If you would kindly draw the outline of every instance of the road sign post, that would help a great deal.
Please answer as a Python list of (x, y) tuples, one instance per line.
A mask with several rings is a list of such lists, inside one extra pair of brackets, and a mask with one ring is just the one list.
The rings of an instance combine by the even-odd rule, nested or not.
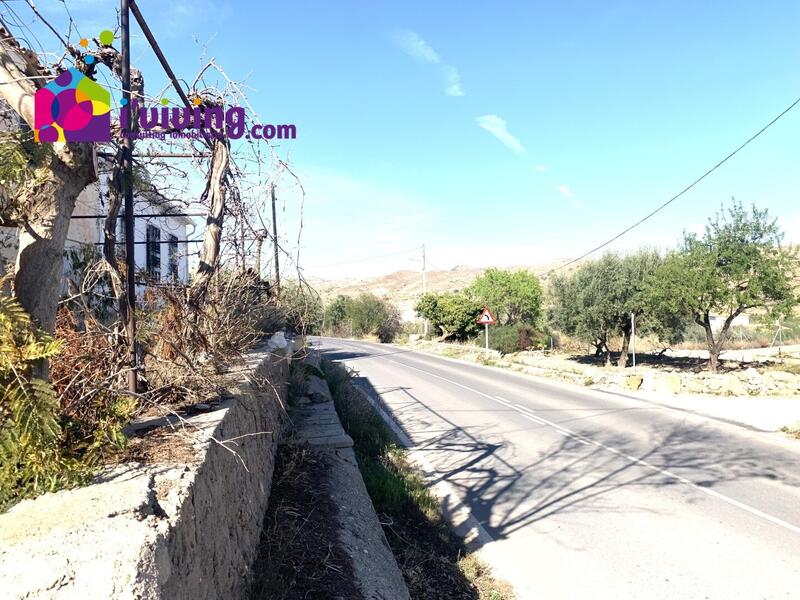
[(495, 318), (490, 311), (488, 307), (484, 307), (481, 313), (476, 322), (480, 324), (484, 324), (485, 328), (485, 348), (487, 355), (489, 352), (489, 330), (488, 326), (497, 322)]
[(635, 313), (631, 313), (631, 327), (632, 355), (633, 369), (633, 373), (636, 374), (636, 340), (635, 317)]

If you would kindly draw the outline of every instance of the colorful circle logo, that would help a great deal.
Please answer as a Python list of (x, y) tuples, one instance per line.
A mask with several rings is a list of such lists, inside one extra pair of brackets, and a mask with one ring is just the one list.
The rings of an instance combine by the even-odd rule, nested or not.
[(42, 142), (71, 142), (110, 141), (110, 93), (103, 87), (73, 67), (56, 77), (56, 79), (37, 91), (35, 97), (35, 139)]

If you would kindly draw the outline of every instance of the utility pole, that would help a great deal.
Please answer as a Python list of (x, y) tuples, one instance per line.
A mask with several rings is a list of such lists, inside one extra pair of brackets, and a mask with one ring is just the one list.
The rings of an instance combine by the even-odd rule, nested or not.
[(129, 347), (128, 391), (137, 393), (137, 376), (138, 364), (136, 344), (136, 332), (135, 311), (136, 307), (135, 270), (135, 241), (133, 185), (132, 166), (133, 140), (130, 134), (133, 129), (131, 103), (129, 0), (120, 0), (121, 49), (122, 59), (121, 69), (123, 109), (128, 115), (128, 131), (122, 131), (122, 161), (124, 201), (124, 220), (126, 263), (126, 297), (120, 300), (121, 304), (126, 303), (125, 307), (120, 306), (120, 315), (126, 317), (125, 324)]
[(280, 282), (279, 259), (279, 253), (278, 238), (276, 214), (276, 205), (275, 186), (274, 182), (271, 186), (271, 203), (272, 215), (273, 235), (274, 257), (275, 285), (277, 295), (280, 296)]
[[(427, 291), (426, 280), (426, 260), (425, 243), (422, 246), (422, 287), (423, 295), (425, 295)], [(423, 338), (426, 339), (428, 334), (428, 319), (424, 317), (423, 322)]]
[(635, 317), (635, 313), (631, 312), (631, 318), (632, 354), (633, 366), (633, 370), (634, 376), (636, 373), (636, 340)]

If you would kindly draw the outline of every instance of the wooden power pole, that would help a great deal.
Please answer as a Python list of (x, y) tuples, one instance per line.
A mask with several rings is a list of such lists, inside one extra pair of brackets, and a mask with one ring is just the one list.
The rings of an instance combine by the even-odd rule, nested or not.
[[(425, 243), (422, 246), (422, 286), (423, 296), (427, 294), (426, 275), (426, 260)], [(427, 339), (428, 333), (428, 320), (426, 316), (423, 320), (423, 339)]]
[(137, 393), (137, 374), (138, 362), (136, 344), (136, 333), (135, 310), (136, 305), (135, 272), (135, 233), (132, 162), (133, 152), (133, 140), (131, 136), (133, 112), (131, 108), (130, 38), (129, 11), (129, 0), (120, 0), (121, 47), (122, 61), (121, 70), (123, 110), (128, 111), (128, 131), (122, 131), (122, 154), (124, 205), (124, 217), (126, 276), (126, 294), (121, 300), (120, 315), (124, 317), (129, 347), (129, 369), (127, 377), (128, 391)]
[(278, 237), (276, 213), (276, 203), (275, 186), (274, 182), (271, 186), (271, 202), (272, 216), (273, 236), (274, 258), (275, 286), (277, 294), (280, 295), (280, 282), (279, 259), (279, 252)]

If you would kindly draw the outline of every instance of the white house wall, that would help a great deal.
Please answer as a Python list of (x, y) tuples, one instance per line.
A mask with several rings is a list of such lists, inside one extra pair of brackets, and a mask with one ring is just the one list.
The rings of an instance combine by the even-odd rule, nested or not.
[[(93, 245), (97, 242), (101, 241), (102, 219), (90, 218), (71, 218), (69, 225), (66, 246), (85, 245)], [(93, 216), (105, 214), (100, 204), (100, 182), (94, 182), (85, 188), (78, 196), (73, 214), (75, 216)]]
[[(100, 214), (101, 218), (71, 218), (65, 245), (66, 250), (88, 247), (100, 252), (103, 233), (104, 216), (108, 206), (99, 200), (106, 187), (106, 177), (101, 177), (99, 181), (91, 184), (79, 195), (72, 215), (76, 216), (95, 217)], [(195, 250), (183, 240), (197, 236), (194, 226), (187, 227), (188, 219), (179, 217), (140, 217), (135, 220), (135, 242), (146, 242), (146, 226), (150, 224), (160, 228), (162, 242), (167, 240), (169, 233), (178, 237), (178, 277), (180, 281), (188, 282), (189, 274), (188, 251)], [(0, 228), (0, 274), (5, 272), (4, 267), (7, 263), (12, 266), (16, 258), (18, 243), (18, 234), (16, 228)], [(135, 245), (135, 258), (137, 269), (146, 269), (146, 244), (140, 243)], [(168, 244), (161, 245), (161, 267), (162, 281), (167, 281), (169, 262)], [(159, 210), (144, 200), (137, 198), (135, 213), (140, 214), (151, 214)], [(118, 240), (122, 242), (122, 219), (119, 219)], [(69, 265), (65, 263), (65, 273), (69, 271)], [(143, 292), (143, 286), (138, 291)]]
[[(176, 236), (179, 241), (178, 246), (178, 277), (180, 281), (188, 282), (189, 278), (188, 271), (188, 264), (187, 245), (184, 241), (188, 234), (191, 238), (191, 227), (188, 232), (186, 225), (173, 218), (166, 217), (152, 218), (139, 217), (135, 221), (135, 242), (147, 242), (146, 231), (147, 225), (153, 225), (160, 230), (161, 252), (160, 261), (161, 281), (168, 282), (169, 259), (168, 244), (164, 243), (170, 234)], [(147, 245), (143, 243), (136, 243), (134, 253), (137, 270), (145, 270), (147, 266)], [(135, 212), (142, 213), (150, 213), (153, 208), (146, 204)], [(119, 239), (123, 239), (120, 234)]]

